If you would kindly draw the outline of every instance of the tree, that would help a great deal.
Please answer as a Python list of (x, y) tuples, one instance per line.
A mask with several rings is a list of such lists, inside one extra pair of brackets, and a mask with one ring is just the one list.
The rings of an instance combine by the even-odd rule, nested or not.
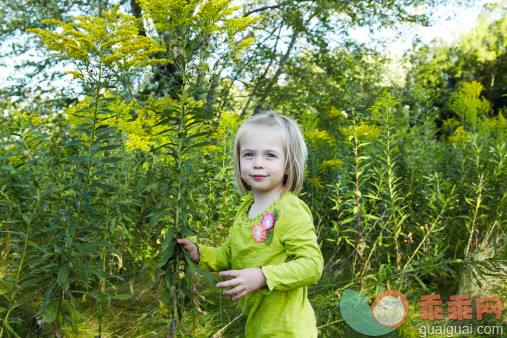
[[(492, 109), (496, 113), (507, 105), (507, 100), (503, 95), (507, 89), (507, 76), (505, 72), (507, 65), (507, 37), (505, 33), (507, 29), (507, 1), (501, 3), (485, 5), (480, 18), (473, 30), (469, 33), (464, 35), (455, 43), (449, 44), (439, 41), (435, 41), (429, 45), (418, 48), (415, 53), (408, 56), (414, 66), (413, 71), (409, 73), (408, 85), (419, 83), (425, 86), (437, 89), (437, 104), (442, 110), (440, 118), (444, 119), (455, 116), (448, 104), (451, 93), (460, 88), (463, 82), (479, 81), (484, 87), (483, 95), (492, 105)], [(501, 17), (496, 19), (495, 14)]]
[[(230, 88), (239, 83), (244, 101), (242, 115), (256, 113), (269, 106), (276, 106), (280, 99), (279, 85), (288, 75), (287, 68), (293, 58), (297, 58), (308, 51), (317, 55), (330, 54), (330, 43), (332, 39), (345, 49), (348, 43), (347, 32), (351, 27), (369, 27), (372, 32), (382, 27), (394, 26), (399, 23), (408, 23), (428, 25), (430, 21), (429, 11), (421, 13), (415, 10), (422, 7), (431, 9), (435, 6), (446, 2), (437, 0), (423, 1), (391, 1), (382, 3), (382, 7), (375, 1), (357, 1), (351, 2), (316, 0), (283, 0), (270, 2), (260, 1), (250, 2), (243, 7), (243, 16), (262, 15), (262, 18), (255, 27), (258, 39), (254, 47), (240, 60), (234, 60), (228, 70), (227, 82), (223, 82), (223, 87)], [(233, 100), (231, 89), (224, 89), (217, 98), (210, 94), (209, 99), (217, 102), (217, 107), (224, 108)], [(472, 1), (458, 1), (455, 3), (469, 3)], [(228, 64), (223, 62), (224, 68)]]

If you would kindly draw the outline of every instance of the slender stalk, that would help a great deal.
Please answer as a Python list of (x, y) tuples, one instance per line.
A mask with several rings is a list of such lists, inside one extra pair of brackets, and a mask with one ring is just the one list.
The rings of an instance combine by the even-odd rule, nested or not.
[(482, 194), (484, 179), (484, 174), (481, 174), (480, 178), (479, 179), (478, 189), (474, 212), (471, 226), (469, 230), (470, 233), (467, 245), (467, 254), (470, 255), (471, 245), (476, 224), (477, 217), (479, 212), (479, 208), (481, 207), (482, 198)]
[[(26, 141), (26, 137), (23, 136), (23, 143), (28, 152), (29, 157), (35, 181), (38, 183), (36, 184), (37, 190), (37, 196), (35, 208), (34, 208), (29, 220), (25, 221), (26, 225), (25, 238), (23, 252), (18, 269), (15, 280), (15, 286), (12, 292), (7, 309), (8, 309), (6, 314), (4, 318), (2, 327), (0, 331), (0, 337), (4, 336), (3, 335), (4, 329), (8, 322), (8, 319), (12, 310), (11, 306), (14, 300), (17, 293), (17, 286), (19, 282), (21, 274), (26, 257), (28, 249), (29, 239), (29, 234), (31, 229), (31, 225), (34, 218), (39, 208), (40, 204), (41, 197), (40, 184), (37, 171), (33, 159), (32, 148), (31, 150)], [(6, 199), (10, 203), (17, 208), (24, 221), (24, 215), (20, 208), (10, 200), (6, 194), (0, 191), (0, 192)]]
[(355, 169), (355, 181), (356, 199), (357, 217), (358, 239), (357, 238), (358, 246), (359, 267), (359, 271), (360, 277), (359, 276), (360, 285), (360, 291), (362, 288), (362, 250), (359, 249), (364, 246), (364, 241), (362, 237), (360, 224), (361, 220), (360, 215), (360, 197), (361, 193), (359, 189), (359, 170), (358, 165), (359, 167), (358, 148), (359, 148), (357, 134), (357, 128), (355, 114), (354, 109), (352, 109), (352, 117), (354, 128), (354, 147)]
[(410, 263), (418, 252), (423, 244), (427, 240), (428, 236), (432, 233), (433, 229), (443, 214), (446, 208), (446, 205), (444, 205), (441, 210), (437, 217), (434, 220), (429, 229), (422, 240), (419, 243), (419, 244), (416, 249), (412, 254), (411, 256), (405, 264), (403, 268), (404, 271)]

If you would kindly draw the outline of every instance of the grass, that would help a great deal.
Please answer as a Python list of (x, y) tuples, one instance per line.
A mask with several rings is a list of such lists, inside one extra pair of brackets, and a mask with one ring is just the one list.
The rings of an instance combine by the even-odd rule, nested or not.
[[(154, 276), (154, 280), (147, 274), (140, 273), (131, 277), (131, 281), (120, 284), (116, 290), (109, 289), (110, 294), (131, 295), (127, 300), (112, 300), (109, 307), (104, 303), (102, 330), (102, 337), (146, 337), (167, 336), (170, 323), (170, 312), (160, 307), (159, 299), (163, 290), (162, 280), (158, 276)], [(244, 337), (244, 329), (246, 318), (241, 313), (238, 306), (227, 296), (223, 296), (219, 290), (211, 286), (204, 279), (199, 279), (196, 291), (201, 295), (199, 305), (201, 312), (194, 309), (184, 315), (184, 325), (193, 332), (184, 336), (203, 337)], [(325, 271), (320, 281), (309, 287), (309, 298), (317, 317), (319, 337), (365, 337), (350, 328), (341, 317), (339, 309), (340, 295), (351, 279), (350, 266), (341, 261)], [(419, 319), (417, 303), (421, 295), (426, 293), (417, 287), (404, 291), (410, 306), (409, 315), (402, 326), (384, 337), (419, 337), (418, 328), (422, 325), (444, 326), (469, 325), (498, 325), (506, 320), (505, 310), (501, 321), (486, 318), (480, 322), (475, 319), (475, 309), (473, 309), (474, 320), (460, 322), (448, 320), (430, 322)], [(468, 292), (472, 298), (489, 295), (498, 295), (505, 301), (507, 297), (507, 286), (504, 281), (506, 276), (488, 277), (482, 289), (473, 284), (465, 284), (461, 289), (448, 287), (456, 284), (449, 280), (449, 286), (441, 292), (444, 305), (450, 294)], [(63, 336), (76, 337), (95, 337), (99, 334), (98, 305), (89, 297), (84, 297), (78, 300), (79, 309), (88, 320), (79, 322), (77, 326), (79, 333), (73, 332), (70, 327), (63, 328)], [(42, 299), (42, 294), (40, 298), (26, 303), (16, 313), (16, 317), (21, 319), (21, 323), (30, 323), (31, 319), (27, 316), (36, 312)], [(45, 325), (43, 331), (37, 331), (24, 324), (17, 324), (16, 329), (22, 337), (51, 337), (51, 325)], [(187, 303), (187, 309), (192, 306)], [(191, 314), (198, 314), (194, 318)]]

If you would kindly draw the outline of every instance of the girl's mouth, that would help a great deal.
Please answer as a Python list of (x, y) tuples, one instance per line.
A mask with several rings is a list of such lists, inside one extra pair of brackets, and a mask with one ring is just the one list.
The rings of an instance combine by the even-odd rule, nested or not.
[(252, 175), (252, 178), (255, 180), (261, 180), (266, 177), (262, 175)]

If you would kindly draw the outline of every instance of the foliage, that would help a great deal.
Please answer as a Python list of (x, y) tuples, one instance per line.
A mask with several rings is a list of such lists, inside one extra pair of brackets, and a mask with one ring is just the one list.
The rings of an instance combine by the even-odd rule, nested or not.
[[(239, 14), (229, 1), (139, 1), (142, 16), (126, 15), (119, 6), (96, 12), (102, 14), (47, 21), (55, 30), (34, 29), (44, 44), (72, 64), (75, 83), (87, 94), (78, 99), (69, 98), (63, 106), (50, 104), (39, 107), (35, 98), (14, 104), (5, 100), (0, 139), (0, 336), (53, 335), (109, 335), (139, 336), (149, 334), (209, 336), (239, 336), (246, 320), (232, 301), (213, 288), (216, 276), (201, 270), (176, 244), (175, 238), (188, 237), (196, 242), (216, 246), (224, 242), (240, 197), (234, 189), (231, 157), (235, 130), (251, 112), (269, 105), (297, 119), (310, 149), (302, 198), (311, 208), (325, 264), (323, 277), (308, 293), (317, 317), (320, 336), (353, 335), (339, 315), (339, 296), (345, 288), (357, 288), (370, 300), (387, 288), (401, 289), (411, 301), (423, 294), (477, 294), (480, 289), (504, 296), (506, 256), (505, 226), (506, 180), (505, 114), (478, 69), (489, 69), (499, 79), (496, 67), (503, 62), (504, 48), (477, 47), (476, 60), (459, 51), (457, 60), (468, 60), (451, 69), (447, 49), (419, 51), (417, 61), (404, 89), (393, 82), (383, 82), (387, 59), (373, 51), (347, 41), (332, 51), (324, 38), (328, 29), (395, 21), (379, 12), (371, 12), (373, 1), (353, 5), (322, 1), (280, 1), (270, 5), (254, 1)], [(471, 41), (501, 41), (503, 20), (480, 21), (481, 30), (492, 26), (491, 36), (465, 36), (458, 45), (473, 49)], [(156, 73), (173, 66), (165, 92), (152, 92)], [(387, 5), (404, 20), (423, 20), (395, 1)], [(395, 335), (413, 335), (418, 319), (413, 315)], [(88, 12), (92, 2), (80, 2)], [(345, 22), (333, 27), (338, 16)], [(429, 2), (411, 1), (406, 6)]]
[(433, 86), (438, 88), (436, 95), (436, 105), (442, 108), (440, 117), (445, 120), (454, 116), (452, 112), (453, 108), (445, 104), (451, 101), (450, 95), (458, 89), (465, 82), (471, 83), (475, 81), (481, 83), (483, 88), (481, 93), (490, 104), (496, 115), (506, 104), (504, 93), (506, 89), (506, 77), (502, 69), (505, 69), (507, 40), (505, 34), (507, 22), (505, 1), (501, 2), (486, 4), (483, 9), (477, 23), (470, 32), (461, 36), (456, 42), (451, 44), (440, 41), (434, 41), (428, 45), (416, 48), (414, 53), (407, 55), (411, 64), (416, 65), (408, 72), (409, 83), (417, 83), (429, 87)]

